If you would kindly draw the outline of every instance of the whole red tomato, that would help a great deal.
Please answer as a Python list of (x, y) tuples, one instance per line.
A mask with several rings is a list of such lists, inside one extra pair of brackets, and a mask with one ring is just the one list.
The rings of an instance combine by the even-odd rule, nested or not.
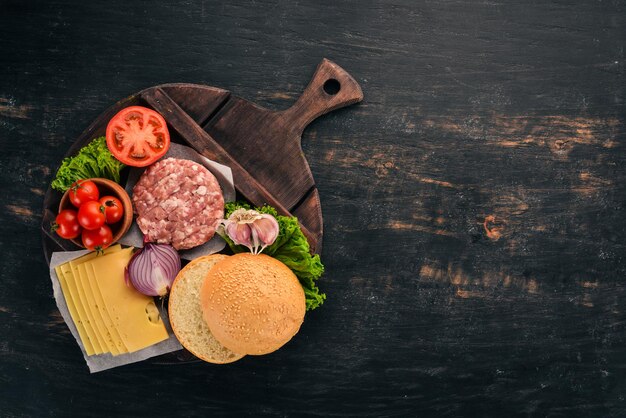
[(82, 230), (82, 242), (84, 247), (90, 250), (95, 250), (99, 252), (108, 247), (109, 247), (112, 242), (112, 231), (107, 225), (103, 225), (97, 229), (93, 230)]
[(105, 213), (105, 208), (98, 200), (85, 202), (81, 205), (78, 210), (78, 222), (84, 229), (89, 230), (96, 230), (102, 226), (105, 222), (106, 218)]
[(77, 217), (77, 211), (69, 209), (64, 210), (60, 211), (55, 220), (55, 222), (52, 226), (52, 230), (56, 232), (61, 238), (68, 239), (72, 239), (78, 237), (81, 232), (81, 228), (78, 222)]
[(79, 208), (83, 204), (89, 201), (97, 201), (99, 198), (99, 193), (98, 189), (96, 185), (93, 181), (87, 180), (78, 180), (72, 184), (69, 190), (69, 198), (71, 202), (75, 207)]
[(100, 202), (105, 209), (106, 223), (111, 224), (115, 223), (121, 220), (124, 214), (124, 208), (122, 202), (118, 198), (111, 196), (105, 196), (100, 198)]

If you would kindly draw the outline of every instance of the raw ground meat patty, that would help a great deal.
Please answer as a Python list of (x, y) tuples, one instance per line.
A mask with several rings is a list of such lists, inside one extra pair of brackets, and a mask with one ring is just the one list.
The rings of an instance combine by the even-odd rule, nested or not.
[(223, 217), (224, 201), (221, 189), (216, 178), (202, 165), (189, 160), (167, 158), (152, 165), (143, 173), (133, 189), (133, 202), (137, 215), (137, 223), (142, 232), (151, 242), (168, 243), (177, 249), (187, 249), (203, 244), (213, 237), (219, 220)]

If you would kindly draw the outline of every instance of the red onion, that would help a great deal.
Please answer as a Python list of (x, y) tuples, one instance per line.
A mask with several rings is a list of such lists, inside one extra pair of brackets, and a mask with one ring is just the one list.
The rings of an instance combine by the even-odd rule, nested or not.
[(130, 260), (125, 270), (125, 278), (127, 283), (131, 282), (134, 288), (142, 294), (150, 296), (163, 296), (167, 294), (177, 274), (181, 268), (181, 263), (180, 258), (177, 252), (171, 245), (165, 244), (144, 243), (144, 247), (136, 252)]

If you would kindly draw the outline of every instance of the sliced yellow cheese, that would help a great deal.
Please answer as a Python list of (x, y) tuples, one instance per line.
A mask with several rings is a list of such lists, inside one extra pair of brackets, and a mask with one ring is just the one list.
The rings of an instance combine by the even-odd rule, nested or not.
[(115, 346), (119, 353), (128, 353), (128, 350), (122, 340), (106, 308), (102, 295), (96, 282), (94, 269), (90, 261), (86, 261), (83, 265), (86, 271), (86, 275), (89, 282), (95, 298), (96, 308), (99, 310), (107, 330)]
[(75, 303), (78, 312), (80, 316), (87, 335), (93, 347), (95, 354), (101, 354), (105, 352), (94, 329), (93, 319), (87, 313), (85, 305), (85, 295), (79, 290), (71, 269), (69, 262), (60, 266), (61, 271), (65, 278), (69, 292)]
[[(88, 279), (85, 268), (83, 264), (97, 257), (104, 257), (104, 255), (99, 255), (95, 251), (70, 261), (69, 263), (78, 291), (82, 298), (83, 305), (88, 316), (91, 320), (92, 327), (101, 346), (104, 352), (108, 352), (115, 356), (120, 353), (111, 336), (98, 309), (94, 294)], [(122, 250), (122, 245), (116, 244), (104, 250), (104, 254), (110, 254)]]
[(81, 263), (73, 266), (73, 272), (76, 280), (80, 282), (85, 294), (85, 303), (87, 310), (91, 312), (91, 316), (94, 320), (95, 325), (94, 329), (98, 332), (99, 336), (106, 346), (107, 350), (114, 356), (120, 355), (120, 353), (113, 340), (112, 336), (107, 328), (100, 310), (97, 303), (87, 275), (85, 263)]
[(132, 255), (132, 249), (128, 248), (118, 252), (91, 260), (96, 281), (110, 316), (123, 342), (131, 353), (157, 343), (168, 338), (168, 334), (155, 306), (153, 298), (142, 294), (125, 284), (124, 277), (124, 270)]
[(83, 320), (78, 312), (73, 298), (70, 292), (64, 275), (60, 266), (55, 267), (55, 271), (59, 280), (64, 298), (74, 325), (75, 325), (84, 348), (88, 356), (95, 354), (93, 346), (83, 324)]
[[(59, 266), (57, 270), (61, 273), (60, 280), (66, 301), (71, 300), (78, 318), (74, 321), (78, 328), (78, 322), (80, 322), (85, 338), (80, 337), (88, 355), (101, 354), (105, 351), (100, 344), (94, 329), (94, 325), (90, 320), (87, 314), (83, 300), (82, 300), (69, 262)], [(113, 252), (121, 250), (121, 245), (115, 245), (105, 250), (105, 253), (109, 252)], [(86, 260), (96, 256), (96, 253), (89, 253), (75, 260)]]

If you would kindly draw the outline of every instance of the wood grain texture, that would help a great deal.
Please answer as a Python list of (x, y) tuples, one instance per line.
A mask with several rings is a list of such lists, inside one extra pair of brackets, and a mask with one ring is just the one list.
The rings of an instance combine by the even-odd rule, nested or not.
[[(300, 416), (626, 416), (626, 155), (624, 46), (626, 42), (626, 5), (619, 1), (511, 2), (370, 0), (321, 4), (312, 1), (130, 2), (112, 0), (105, 5), (73, 1), (26, 2), (6, 0), (0, 3), (0, 142), (0, 187), (5, 196), (0, 234), (2, 288), (0, 295), (0, 410), (4, 416), (136, 416), (173, 415)], [(311, 71), (324, 56), (338, 63), (360, 82), (366, 101), (351, 108), (337, 110), (312, 122), (302, 135), (302, 147), (316, 181), (325, 219), (323, 257), (327, 271), (319, 286), (329, 297), (323, 307), (309, 314), (297, 338), (274, 354), (220, 367), (200, 363), (171, 365), (157, 359), (91, 376), (55, 306), (38, 232), (43, 195), (63, 155), (86, 127), (112, 103), (146, 87), (177, 81), (217, 86), (272, 110), (288, 110), (306, 87)]]
[[(312, 188), (313, 178), (299, 148), (299, 142), (292, 142), (290, 149), (285, 143), (280, 147), (283, 140), (293, 140), (278, 116), (253, 104), (237, 98), (232, 99), (222, 108), (228, 116), (219, 111), (211, 120), (230, 120), (224, 125), (231, 125), (232, 129), (222, 128), (219, 142), (206, 132), (170, 97), (159, 87), (143, 90), (140, 95), (149, 105), (165, 117), (168, 124), (187, 143), (200, 153), (213, 160), (226, 165), (231, 168), (236, 189), (245, 199), (257, 206), (269, 205), (276, 208), (280, 215), (290, 216), (288, 196), (301, 196)], [(298, 183), (300, 190), (285, 188), (287, 192), (280, 195), (267, 189), (277, 184), (277, 179), (288, 177), (309, 179), (308, 185), (302, 181)], [(322, 222), (321, 217), (313, 223), (302, 223), (301, 228), (314, 252), (318, 241), (321, 238), (321, 228), (312, 232), (311, 225), (320, 226)], [(280, 138), (276, 147), (271, 146), (265, 137), (255, 137), (256, 130), (264, 127), (273, 134), (268, 138)], [(306, 214), (306, 220), (322, 214), (320, 207), (312, 207)], [(299, 159), (299, 164), (281, 165), (276, 162), (293, 159), (294, 151)], [(244, 139), (240, 148), (229, 147), (230, 140)], [(270, 119), (276, 122), (266, 125), (260, 121)], [(242, 122), (238, 125), (234, 121), (237, 114)], [(274, 173), (274, 179), (270, 178), (267, 173)], [(283, 150), (285, 154), (277, 154)], [(232, 101), (238, 102), (233, 106)], [(279, 190), (274, 186), (273, 191)]]

